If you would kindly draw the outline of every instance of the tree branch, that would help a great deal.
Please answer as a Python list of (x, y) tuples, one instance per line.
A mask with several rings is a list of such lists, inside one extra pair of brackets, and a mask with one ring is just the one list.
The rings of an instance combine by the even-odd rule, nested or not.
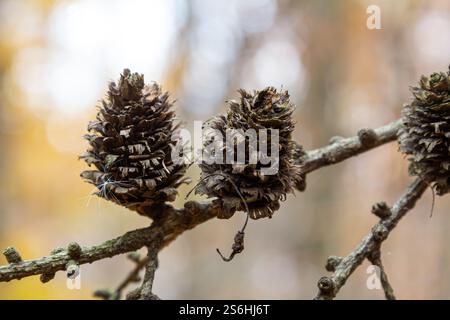
[[(398, 200), (392, 208), (390, 215), (382, 219), (373, 227), (371, 231), (362, 241), (355, 250), (343, 259), (339, 259), (337, 263), (333, 266), (334, 272), (331, 277), (323, 277), (318, 281), (319, 292), (315, 298), (319, 300), (333, 299), (356, 268), (367, 258), (374, 259), (381, 266), (381, 260), (377, 261), (376, 255), (380, 248), (381, 243), (387, 238), (390, 233), (395, 227), (399, 221), (409, 210), (413, 208), (416, 202), (422, 195), (429, 185), (418, 178), (408, 187), (404, 195)], [(387, 298), (395, 298), (392, 289), (387, 281), (387, 277), (384, 273), (384, 285)], [(384, 269), (381, 267), (382, 277), (383, 278)]]
[[(64, 270), (69, 262), (74, 260), (80, 265), (111, 257), (140, 249), (145, 246), (151, 247), (160, 241), (159, 250), (167, 245), (183, 232), (220, 215), (225, 211), (219, 198), (212, 201), (199, 202), (191, 201), (185, 203), (183, 208), (176, 209), (167, 204), (156, 207), (143, 208), (141, 213), (152, 218), (154, 221), (151, 226), (128, 232), (123, 235), (95, 246), (82, 248), (81, 252), (65, 250), (60, 250), (49, 256), (33, 260), (21, 261), (0, 266), (0, 283), (35, 275), (53, 275), (58, 271)], [(396, 139), (397, 132), (401, 126), (400, 119), (389, 124), (374, 130), (368, 129), (362, 129), (355, 137), (337, 139), (326, 147), (310, 151), (299, 161), (302, 165), (302, 176), (322, 167), (337, 163), (349, 158)]]
[[(219, 199), (212, 201), (199, 202), (191, 201), (185, 203), (184, 208), (176, 209), (169, 205), (164, 205), (158, 208), (148, 208), (148, 210), (153, 210), (160, 213), (160, 217), (154, 221), (150, 227), (143, 228), (128, 232), (121, 236), (96, 246), (88, 247), (83, 248), (79, 256), (75, 261), (80, 265), (115, 256), (121, 254), (137, 250), (145, 246), (151, 246), (161, 240), (161, 248), (165, 247), (179, 235), (185, 231), (191, 229), (200, 224), (218, 215), (219, 211), (223, 210)], [(65, 270), (66, 265), (69, 261), (74, 260), (69, 254), (67, 250), (43, 258), (14, 263), (0, 267), (0, 282), (8, 281), (34, 275), (54, 273), (61, 270)]]
[(338, 163), (343, 161), (349, 158), (360, 154), (386, 143), (396, 140), (398, 132), (402, 125), (401, 120), (397, 120), (386, 125), (374, 130), (370, 129), (361, 129), (356, 136), (346, 138), (336, 137), (332, 138), (329, 145), (312, 151), (308, 151), (306, 156), (302, 165), (302, 173), (306, 174), (316, 170), (322, 167)]

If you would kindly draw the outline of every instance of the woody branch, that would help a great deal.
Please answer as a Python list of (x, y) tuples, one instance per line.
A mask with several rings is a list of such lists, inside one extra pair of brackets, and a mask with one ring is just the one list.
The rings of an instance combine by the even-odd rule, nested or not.
[[(156, 217), (149, 211), (145, 214), (154, 217), (153, 223), (148, 227), (130, 231), (119, 237), (91, 247), (84, 247), (74, 251), (69, 248), (35, 260), (22, 261), (20, 256), (14, 248), (8, 248), (4, 253), (9, 263), (8, 265), (0, 266), (0, 282), (8, 281), (41, 274), (41, 280), (45, 282), (53, 278), (54, 274), (59, 271), (64, 270), (69, 262), (74, 260), (80, 265), (89, 263), (129, 252), (135, 251), (145, 246), (149, 248), (158, 248), (148, 252), (157, 252), (169, 244), (185, 231), (189, 230), (217, 216), (223, 209), (220, 198), (215, 200), (199, 202), (193, 201), (186, 202), (183, 208), (176, 209), (170, 205), (165, 204), (157, 208), (146, 208), (151, 211), (160, 212)], [(389, 142), (394, 141), (397, 137), (397, 133), (402, 123), (398, 120), (376, 129), (361, 129), (356, 136), (345, 138), (334, 138), (327, 146), (307, 152), (302, 159), (297, 159), (302, 165), (302, 175), (306, 174), (329, 165), (335, 164)], [(155, 259), (147, 259), (153, 265), (141, 264), (142, 268), (147, 267), (146, 279), (152, 281), (156, 267)], [(147, 297), (151, 297), (151, 284), (145, 287), (145, 280), (141, 290), (146, 290)], [(387, 227), (393, 229), (398, 219), (389, 218)], [(16, 253), (19, 259), (8, 258), (15, 255), (10, 252)], [(399, 206), (400, 217), (405, 214)], [(339, 288), (344, 284), (338, 281)], [(345, 263), (342, 268), (348, 270)]]
[[(364, 238), (355, 250), (345, 257), (341, 258), (334, 256), (328, 257), (326, 269), (335, 273), (330, 277), (322, 277), (318, 282), (319, 292), (315, 298), (319, 300), (326, 300), (333, 299), (350, 276), (354, 271), (366, 258), (380, 268), (380, 274), (383, 287), (387, 299), (395, 299), (394, 295), (381, 262), (380, 251), (381, 244), (385, 241), (402, 217), (406, 215), (408, 211), (414, 207), (416, 202), (429, 186), (418, 177), (408, 188), (404, 195), (397, 201), (391, 209), (387, 207), (384, 214), (380, 215), (381, 219), (371, 230), (369, 234)], [(372, 211), (377, 214), (377, 210)]]

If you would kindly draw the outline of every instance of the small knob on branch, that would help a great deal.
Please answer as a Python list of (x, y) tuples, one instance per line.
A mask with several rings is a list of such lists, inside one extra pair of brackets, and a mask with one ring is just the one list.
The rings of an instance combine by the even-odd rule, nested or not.
[(327, 296), (331, 296), (334, 294), (335, 286), (334, 280), (329, 277), (323, 277), (319, 279), (318, 283), (318, 287), (320, 291), (321, 294)]
[(339, 264), (340, 264), (343, 259), (342, 257), (336, 256), (329, 256), (327, 260), (326, 267), (325, 265), (326, 270), (330, 272), (334, 272)]
[(69, 244), (67, 249), (69, 256), (73, 259), (77, 259), (81, 256), (82, 252), (82, 250), (81, 246), (77, 243), (75, 242), (73, 242)]
[(387, 202), (378, 202), (372, 206), (372, 208), (371, 212), (381, 219), (383, 219), (388, 217), (391, 215), (391, 211), (390, 207), (385, 203)]
[(360, 141), (362, 145), (368, 145), (366, 146), (372, 145), (377, 141), (378, 137), (376, 133), (373, 129), (364, 128), (358, 131), (358, 136)]
[(8, 263), (19, 263), (23, 261), (18, 251), (13, 247), (8, 247), (3, 251), (3, 255), (5, 256)]

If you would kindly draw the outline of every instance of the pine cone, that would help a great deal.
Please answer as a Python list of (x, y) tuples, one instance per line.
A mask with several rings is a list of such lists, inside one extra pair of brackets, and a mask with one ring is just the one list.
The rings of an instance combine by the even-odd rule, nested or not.
[(442, 195), (450, 191), (450, 72), (433, 73), (430, 77), (422, 76), (418, 87), (411, 88), (414, 99), (411, 103), (405, 106), (403, 112), (403, 127), (400, 132), (399, 136), (400, 150), (409, 156), (410, 165), (409, 170), (411, 175), (416, 175), (433, 185), (438, 195)]
[(106, 98), (102, 102), (97, 115), (97, 120), (89, 123), (88, 131), (93, 133), (84, 136), (89, 141), (90, 147), (86, 153), (80, 157), (90, 165), (94, 165), (97, 170), (89, 170), (81, 173), (82, 178), (96, 186), (98, 190), (95, 194), (101, 197), (131, 209), (141, 212), (140, 208), (167, 201), (173, 201), (177, 194), (176, 188), (182, 183), (186, 168), (185, 164), (174, 164), (171, 159), (171, 148), (175, 145), (171, 140), (172, 134), (177, 127), (174, 123), (175, 114), (171, 109), (173, 104), (169, 99), (168, 93), (162, 93), (161, 88), (157, 84), (145, 85), (143, 75), (136, 73), (131, 74), (129, 70), (125, 69), (117, 85), (113, 82), (110, 83)]
[[(225, 210), (219, 218), (230, 218), (235, 211), (247, 209), (242, 199), (244, 199), (249, 211), (250, 217), (254, 219), (269, 217), (279, 208), (280, 202), (286, 198), (286, 193), (292, 192), (299, 176), (299, 166), (294, 163), (294, 154), (299, 151), (291, 138), (291, 134), (294, 128), (294, 123), (291, 116), (294, 108), (289, 99), (289, 94), (285, 91), (279, 93), (275, 88), (269, 87), (261, 91), (256, 91), (252, 94), (243, 90), (238, 91), (241, 96), (240, 101), (228, 101), (229, 109), (225, 115), (218, 116), (210, 120), (204, 125), (208, 128), (216, 130), (221, 133), (222, 140), (207, 136), (204, 141), (203, 156), (215, 158), (214, 150), (220, 150), (224, 163), (213, 163), (203, 160), (200, 165), (202, 171), (200, 180), (195, 193), (204, 194), (210, 197), (218, 197), (222, 199)], [(257, 134), (259, 149), (262, 141), (267, 139), (267, 150), (271, 151), (271, 133), (267, 132), (266, 138), (260, 133), (260, 129), (279, 129), (279, 138), (277, 163), (278, 171), (274, 174), (265, 174), (261, 169), (268, 166), (262, 164), (260, 156), (256, 161), (249, 161), (255, 155), (254, 148), (250, 148), (248, 139), (241, 139), (237, 144), (245, 144), (245, 160), (240, 163), (225, 163), (233, 145), (226, 144), (226, 133), (227, 129), (244, 132), (249, 129), (254, 129)], [(239, 148), (235, 146), (235, 150)]]

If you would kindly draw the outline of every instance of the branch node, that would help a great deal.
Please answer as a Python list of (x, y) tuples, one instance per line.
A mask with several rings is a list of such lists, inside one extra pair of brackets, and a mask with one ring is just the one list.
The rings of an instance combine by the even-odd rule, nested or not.
[(55, 273), (54, 272), (50, 272), (48, 273), (44, 273), (40, 275), (40, 280), (42, 283), (46, 283), (54, 279), (55, 275)]
[(77, 259), (81, 256), (82, 252), (82, 248), (81, 247), (78, 243), (74, 242), (73, 242), (68, 245), (67, 249), (69, 256), (73, 259)]
[(379, 263), (381, 256), (381, 251), (379, 245), (378, 248), (374, 250), (372, 250), (369, 254), (367, 258), (371, 263), (375, 265), (379, 264)]
[(23, 261), (18, 251), (13, 247), (8, 247), (3, 251), (3, 255), (4, 255), (6, 259), (9, 264), (15, 263), (19, 263)]
[(333, 256), (333, 255), (328, 257), (325, 268), (326, 268), (326, 270), (330, 272), (334, 272), (339, 264), (342, 262), (343, 258), (338, 256)]
[(329, 277), (321, 277), (319, 280), (317, 285), (319, 289), (321, 294), (327, 296), (334, 296), (335, 286), (336, 288), (335, 283), (333, 279)]
[(366, 146), (370, 146), (372, 145), (377, 141), (378, 137), (376, 133), (373, 129), (365, 128), (361, 129), (360, 129), (357, 134), (360, 141), (362, 145)]
[(375, 241), (380, 242), (384, 241), (387, 237), (389, 233), (389, 230), (382, 224), (377, 224), (372, 230), (374, 239)]
[(374, 214), (381, 219), (384, 219), (390, 216), (392, 212), (391, 211), (390, 207), (383, 201), (384, 202), (379, 202), (373, 205), (371, 211)]

